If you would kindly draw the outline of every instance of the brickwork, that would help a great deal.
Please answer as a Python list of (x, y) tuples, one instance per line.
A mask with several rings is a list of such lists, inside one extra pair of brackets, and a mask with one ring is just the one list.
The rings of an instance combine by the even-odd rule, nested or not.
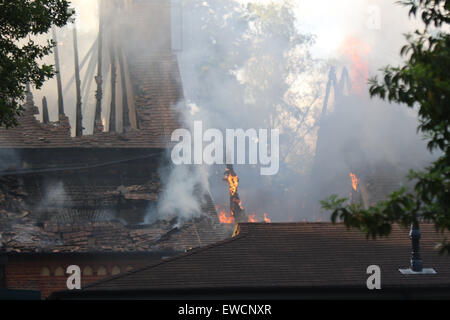
[(82, 271), (81, 280), (81, 284), (82, 288), (89, 283), (114, 275), (118, 272), (124, 272), (141, 267), (156, 259), (156, 257), (148, 257), (142, 256), (132, 257), (110, 257), (106, 258), (99, 256), (91, 255), (86, 257), (74, 256), (70, 257), (64, 256), (56, 256), (47, 258), (43, 257), (23, 258), (10, 258), (6, 267), (6, 284), (8, 289), (27, 290), (35, 290), (41, 292), (41, 298), (44, 299), (53, 292), (67, 289), (66, 284), (68, 275), (64, 274), (69, 265), (78, 265)]

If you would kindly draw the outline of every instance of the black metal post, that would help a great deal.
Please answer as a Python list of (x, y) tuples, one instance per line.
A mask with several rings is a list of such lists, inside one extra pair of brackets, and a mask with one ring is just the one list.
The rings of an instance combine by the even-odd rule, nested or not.
[(423, 271), (423, 267), (422, 260), (420, 254), (420, 243), (421, 233), (418, 222), (414, 222), (411, 226), (410, 237), (412, 241), (411, 267), (412, 271), (417, 272), (421, 272)]

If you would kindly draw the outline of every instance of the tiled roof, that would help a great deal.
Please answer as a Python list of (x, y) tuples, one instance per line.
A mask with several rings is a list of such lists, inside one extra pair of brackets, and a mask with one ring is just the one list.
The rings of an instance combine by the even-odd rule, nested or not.
[(437, 275), (404, 276), (398, 269), (408, 267), (411, 253), (411, 242), (408, 235), (410, 231), (395, 225), (389, 238), (369, 239), (361, 232), (347, 229), (344, 225), (327, 223), (292, 223), (254, 224), (244, 223), (238, 225), (237, 236), (206, 247), (193, 250), (181, 255), (156, 263), (144, 268), (109, 278), (87, 286), (81, 292), (125, 290), (160, 290), (222, 288), (220, 289), (283, 287), (289, 288), (352, 287), (366, 288), (367, 266), (376, 265), (381, 267), (383, 288), (426, 286), (450, 286), (450, 258), (446, 255), (440, 255), (433, 248), (441, 238), (430, 224), (422, 225), (421, 250), (425, 268), (435, 268)]

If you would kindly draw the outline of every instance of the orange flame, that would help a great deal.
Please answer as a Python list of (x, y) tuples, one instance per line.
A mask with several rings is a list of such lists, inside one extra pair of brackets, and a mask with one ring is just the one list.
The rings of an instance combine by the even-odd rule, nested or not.
[(352, 88), (359, 94), (363, 94), (365, 91), (365, 87), (367, 80), (369, 76), (368, 57), (371, 50), (369, 46), (355, 37), (349, 36), (344, 41), (341, 48), (344, 54), (350, 59), (351, 63), (350, 76), (352, 84)]
[[(256, 213), (250, 213), (248, 218), (248, 222), (253, 223), (259, 222), (258, 218), (257, 217)], [(268, 217), (267, 213), (264, 213), (264, 217), (263, 218), (264, 222), (269, 223), (271, 223), (272, 222), (270, 218)]]
[(235, 220), (233, 216), (228, 216), (225, 211), (226, 210), (222, 210), (219, 212), (218, 219), (219, 217), (219, 222), (223, 224), (233, 224)]
[(248, 218), (248, 222), (253, 223), (254, 223), (258, 222), (256, 216), (256, 214), (255, 213), (251, 213)]
[(350, 175), (352, 183), (352, 186), (355, 191), (357, 190), (357, 185), (358, 187), (359, 180), (356, 176), (356, 175), (351, 172)]
[(270, 218), (268, 217), (267, 213), (264, 213), (264, 221), (267, 223), (271, 223), (272, 222)]
[(229, 185), (229, 190), (232, 197), (236, 192), (238, 187), (238, 177), (230, 174), (228, 174), (227, 178)]

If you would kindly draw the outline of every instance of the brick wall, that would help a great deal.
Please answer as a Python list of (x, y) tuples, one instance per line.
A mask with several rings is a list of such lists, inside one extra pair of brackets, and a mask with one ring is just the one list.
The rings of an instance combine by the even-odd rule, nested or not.
[(66, 283), (68, 275), (65, 272), (69, 265), (78, 265), (81, 269), (81, 285), (82, 287), (90, 283), (112, 275), (118, 272), (124, 272), (147, 265), (158, 258), (157, 257), (139, 256), (134, 257), (130, 256), (102, 257), (92, 255), (88, 257), (71, 256), (66, 255), (63, 257), (47, 257), (38, 255), (31, 257), (9, 257), (5, 270), (6, 278), (6, 287), (10, 289), (27, 290), (36, 290), (41, 292), (41, 298), (45, 300), (52, 292), (66, 289)]

